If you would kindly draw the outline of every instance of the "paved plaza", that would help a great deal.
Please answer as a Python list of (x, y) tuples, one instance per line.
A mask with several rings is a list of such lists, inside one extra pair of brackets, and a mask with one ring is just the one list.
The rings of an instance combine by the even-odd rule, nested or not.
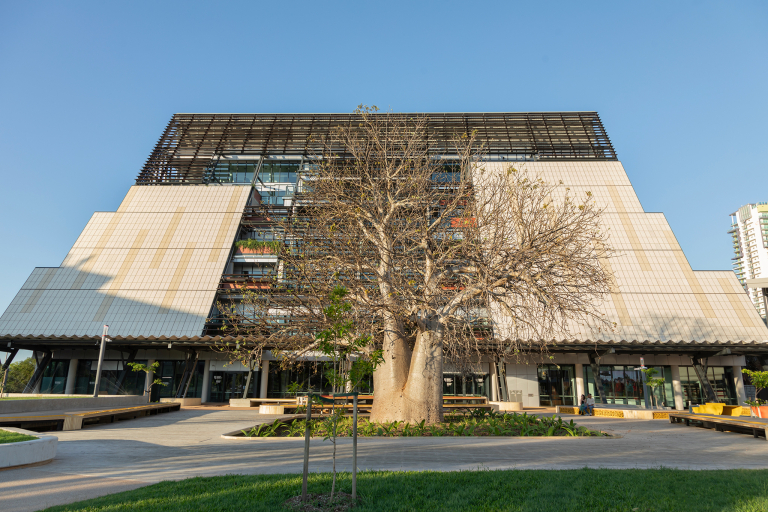
[[(185, 408), (178, 412), (55, 434), (59, 439), (57, 456), (49, 465), (0, 471), (0, 509), (4, 512), (30, 511), (139, 487), (159, 481), (228, 474), (299, 473), (303, 467), (303, 439), (222, 440), (221, 434), (248, 427), (277, 417), (260, 415), (253, 410), (231, 410), (227, 408)], [(606, 418), (563, 416), (573, 418), (581, 425), (611, 433), (616, 438), (511, 438), (507, 437), (361, 438), (359, 442), (358, 469), (397, 470), (545, 469), (604, 468), (655, 468), (660, 466), (684, 469), (768, 468), (768, 442), (751, 436), (669, 424), (666, 420), (641, 421)], [(312, 442), (310, 469), (316, 472), (331, 470), (331, 444), (320, 440)], [(342, 472), (351, 470), (351, 439), (340, 439), (337, 465)]]

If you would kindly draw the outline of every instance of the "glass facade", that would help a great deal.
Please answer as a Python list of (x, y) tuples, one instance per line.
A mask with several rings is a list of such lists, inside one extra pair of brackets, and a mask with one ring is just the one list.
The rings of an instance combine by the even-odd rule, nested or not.
[(264, 187), (259, 188), (259, 193), (261, 197), (261, 201), (263, 204), (284, 205), (285, 199), (290, 198), (294, 196), (294, 191), (293, 186), (289, 186), (285, 187), (274, 187), (268, 190), (263, 188)]
[(299, 162), (271, 161), (265, 161), (262, 165), (259, 174), (259, 179), (264, 183), (287, 183), (296, 184), (299, 170)]
[(575, 392), (574, 365), (561, 365), (547, 364), (538, 366), (539, 400), (541, 406), (575, 405)]
[[(99, 388), (99, 394), (124, 394), (139, 395), (143, 394), (146, 377), (145, 372), (134, 372), (129, 368), (125, 374), (121, 387), (116, 385), (123, 366), (122, 361), (110, 360), (104, 360), (102, 367), (102, 373)], [(94, 393), (95, 380), (98, 364), (98, 360), (80, 360), (78, 363), (74, 394), (90, 394)], [(146, 364), (146, 361), (136, 360), (137, 363)]]
[[(155, 380), (159, 378), (167, 385), (163, 386), (156, 385), (152, 387), (151, 397), (151, 401), (156, 401), (160, 398), (175, 397), (178, 388), (183, 376), (184, 369), (186, 364), (184, 360), (168, 360), (164, 361), (159, 361), (159, 366), (154, 375)], [(202, 385), (205, 361), (198, 361), (189, 386), (187, 394), (187, 398), (202, 398)], [(141, 373), (142, 377), (146, 374)]]
[[(325, 374), (325, 363), (319, 362), (304, 361), (285, 369), (277, 367), (270, 367), (268, 375), (267, 388), (267, 398), (283, 398), (293, 396), (288, 390), (288, 386), (294, 383), (299, 383), (299, 394), (306, 393), (310, 391), (328, 394), (332, 393), (332, 388)], [(370, 377), (358, 387), (358, 391), (364, 393), (373, 393), (373, 378)]]
[[(725, 367), (708, 367), (707, 372), (707, 377), (719, 400), (729, 405), (738, 405), (738, 401), (736, 393), (732, 367), (727, 366)], [(689, 401), (695, 404), (703, 404), (706, 400), (706, 396), (701, 386), (696, 373), (692, 366), (680, 366), (679, 368), (684, 404), (687, 408)]]
[[(633, 366), (607, 365), (600, 365), (600, 376), (608, 404), (618, 404), (644, 406), (646, 401), (641, 372)], [(736, 395), (732, 367), (709, 367), (707, 371), (708, 379), (720, 401), (730, 405), (736, 405), (738, 401)], [(705, 396), (693, 367), (679, 366), (684, 405), (687, 406), (689, 401), (698, 404), (702, 403)], [(671, 370), (670, 366), (655, 366), (658, 372), (656, 376), (665, 378), (665, 382), (654, 390), (654, 397), (657, 405), (673, 408), (675, 407)], [(597, 399), (598, 395), (594, 383), (591, 366), (584, 365), (584, 376), (587, 387), (586, 391), (590, 393)]]
[[(239, 183), (244, 184), (253, 182), (254, 174), (259, 167), (258, 159), (248, 160), (237, 160), (219, 159), (214, 168), (206, 170), (204, 181), (208, 183)], [(266, 160), (262, 162), (258, 177), (262, 183), (287, 183), (296, 184), (300, 165), (299, 161), (272, 161)]]
[(210, 374), (210, 385), (209, 402), (227, 402), (232, 398), (254, 398), (259, 396), (260, 372), (256, 371), (252, 372), (251, 380), (249, 385), (247, 395), (243, 396), (244, 389), (248, 379), (248, 372), (244, 371), (239, 372), (227, 371), (212, 371)]
[(67, 376), (69, 367), (69, 360), (55, 360), (54, 358), (44, 370), (40, 386), (40, 393), (45, 394), (62, 394), (65, 392)]
[(490, 401), (490, 376), (486, 373), (473, 373), (469, 374), (453, 373), (443, 373), (443, 395), (448, 396), (486, 396)]
[[(608, 404), (613, 404), (645, 406), (645, 397), (642, 372), (634, 366), (618, 365), (603, 365), (599, 366), (600, 379)], [(585, 364), (585, 380), (587, 387), (586, 392), (592, 394), (598, 404), (599, 402), (599, 395), (597, 391), (591, 366)]]
[(235, 274), (252, 276), (258, 278), (270, 278), (274, 276), (276, 272), (276, 263), (233, 263), (233, 273)]

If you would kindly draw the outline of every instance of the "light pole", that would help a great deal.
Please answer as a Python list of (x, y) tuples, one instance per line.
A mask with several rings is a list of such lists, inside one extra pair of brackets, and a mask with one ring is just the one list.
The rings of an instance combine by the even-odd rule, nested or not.
[(94, 392), (93, 397), (98, 398), (102, 366), (104, 357), (106, 341), (110, 341), (107, 337), (109, 325), (103, 325), (103, 333), (101, 337), (101, 342), (100, 351), (95, 382)]
[(647, 368), (644, 363), (644, 359), (642, 356), (640, 359), (640, 367), (637, 367), (636, 370), (641, 370), (641, 380), (643, 388), (644, 400), (644, 407), (647, 409), (649, 405), (649, 388), (646, 382), (646, 373), (642, 370), (646, 370)]

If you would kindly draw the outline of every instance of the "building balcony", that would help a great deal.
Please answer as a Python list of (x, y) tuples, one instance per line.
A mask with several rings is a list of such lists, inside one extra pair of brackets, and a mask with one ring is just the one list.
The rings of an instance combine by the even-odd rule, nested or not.
[(264, 291), (271, 290), (274, 283), (273, 276), (256, 276), (245, 274), (223, 274), (218, 287), (219, 292), (226, 292), (231, 293), (243, 290), (252, 291)]

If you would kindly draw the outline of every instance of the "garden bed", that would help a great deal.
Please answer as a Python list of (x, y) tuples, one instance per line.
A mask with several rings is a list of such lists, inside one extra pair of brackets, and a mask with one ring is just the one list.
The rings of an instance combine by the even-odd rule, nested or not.
[[(486, 412), (482, 410), (483, 414), (474, 414), (446, 416), (444, 423), (427, 425), (424, 421), (418, 424), (394, 421), (389, 423), (375, 423), (363, 418), (358, 419), (357, 437), (433, 437), (492, 436), (525, 437), (537, 436), (550, 437), (608, 437), (605, 433), (588, 429), (577, 425), (573, 420), (565, 421), (559, 416), (545, 417), (526, 414)], [(234, 437), (263, 438), (304, 438), (307, 420), (303, 419), (284, 420), (278, 419), (271, 423), (262, 424), (235, 434)], [(332, 417), (310, 419), (310, 437), (327, 437), (333, 428)], [(337, 437), (352, 437), (353, 430), (352, 417), (345, 416), (338, 420)]]
[(4, 444), (17, 442), (30, 441), (37, 439), (37, 437), (29, 435), (11, 431), (5, 430), (0, 427), (0, 444)]
[(36, 433), (21, 429), (4, 427), (0, 429), (0, 470), (17, 467), (47, 463), (55, 457), (58, 439), (54, 436), (44, 435), (37, 435)]

